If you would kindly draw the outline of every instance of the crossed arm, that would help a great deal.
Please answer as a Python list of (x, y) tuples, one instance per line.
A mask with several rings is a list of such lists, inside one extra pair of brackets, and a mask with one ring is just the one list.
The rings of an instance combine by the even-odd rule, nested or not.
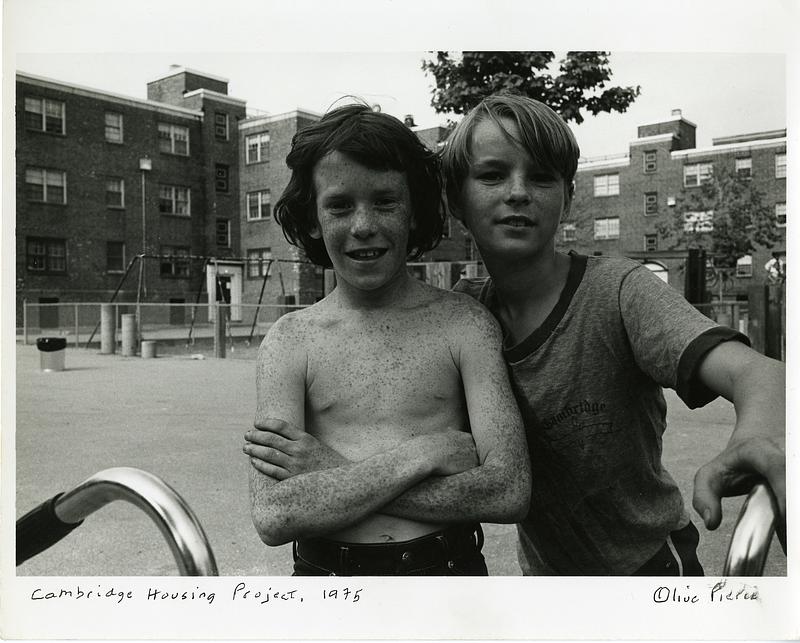
[[(500, 335), (495, 323), (486, 314), (474, 328), (475, 337), (466, 337), (457, 359), (463, 382), (472, 434), (456, 431), (418, 436), (363, 461), (350, 463), (328, 448), (317, 452), (326, 454), (324, 465), (302, 468), (290, 464), (287, 468), (265, 462), (250, 468), (251, 511), (256, 528), (263, 541), (273, 546), (298, 538), (324, 534), (349, 526), (379, 511), (404, 518), (442, 522), (484, 521), (515, 522), (527, 513), (530, 491), (530, 469), (520, 416), (510, 390), (506, 368), (499, 351)], [(274, 325), (259, 351), (257, 379), (258, 405), (255, 426), (282, 427), (286, 436), (275, 436), (301, 445), (323, 446), (304, 431), (305, 357), (297, 355), (297, 337), (292, 337), (292, 320)], [(282, 442), (285, 452), (270, 446), (269, 453), (285, 464), (299, 452)]]

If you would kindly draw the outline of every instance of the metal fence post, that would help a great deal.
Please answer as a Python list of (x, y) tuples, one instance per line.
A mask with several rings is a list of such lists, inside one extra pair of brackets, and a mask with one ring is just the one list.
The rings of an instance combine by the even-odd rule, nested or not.
[(79, 305), (77, 302), (75, 305), (75, 347), (78, 348), (79, 346)]
[(28, 345), (28, 303), (25, 298), (23, 301), (23, 345)]
[(223, 310), (218, 302), (215, 302), (214, 309), (214, 350), (216, 358), (225, 358), (225, 320), (223, 316)]

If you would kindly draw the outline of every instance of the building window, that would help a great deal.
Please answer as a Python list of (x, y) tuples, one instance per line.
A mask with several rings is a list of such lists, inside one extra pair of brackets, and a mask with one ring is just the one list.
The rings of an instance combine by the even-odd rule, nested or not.
[(219, 140), (228, 140), (229, 136), (228, 119), (228, 114), (221, 112), (215, 112), (214, 122), (215, 132), (215, 137)]
[(57, 273), (61, 274), (66, 273), (66, 242), (64, 239), (50, 238), (42, 238), (28, 237), (26, 240), (26, 262), (27, 270), (31, 272), (42, 273)]
[(699, 211), (695, 212), (686, 212), (684, 215), (684, 231), (691, 233), (704, 233), (713, 231), (713, 211)]
[(106, 178), (106, 195), (105, 199), (107, 207), (114, 208), (124, 208), (124, 180), (119, 178)]
[(184, 278), (190, 276), (190, 263), (189, 258), (190, 252), (188, 247), (178, 246), (162, 246), (160, 252), (161, 256), (160, 263), (160, 274), (163, 276)]
[(187, 127), (163, 123), (158, 123), (158, 129), (159, 151), (166, 153), (187, 156), (189, 155), (189, 130)]
[(775, 154), (775, 178), (786, 178), (786, 153)]
[(123, 118), (122, 114), (111, 112), (105, 112), (105, 140), (109, 142), (118, 143), (123, 143)]
[(270, 189), (247, 193), (247, 216), (248, 220), (268, 219), (270, 215), (271, 197)]
[(786, 203), (777, 203), (775, 206), (775, 214), (778, 227), (786, 227)]
[(106, 271), (110, 273), (119, 273), (124, 272), (125, 266), (125, 246), (124, 242), (116, 241), (107, 241), (106, 264)]
[(752, 177), (752, 157), (746, 157), (742, 158), (735, 158), (735, 172), (738, 177), (744, 179), (748, 179)]
[(576, 232), (576, 225), (572, 223), (565, 223), (562, 227), (562, 241), (567, 243), (576, 241), (577, 237)]
[(31, 201), (49, 203), (66, 204), (66, 173), (62, 171), (52, 170), (41, 168), (28, 168), (25, 175), (27, 199)]
[(222, 218), (216, 218), (216, 243), (217, 247), (226, 248), (230, 248), (230, 220)]
[(56, 134), (65, 134), (65, 104), (61, 101), (39, 98), (26, 97), (24, 103), (24, 120), (26, 129)]
[(713, 163), (696, 163), (684, 165), (683, 169), (684, 187), (695, 187), (708, 182), (712, 180), (713, 176)]
[(270, 247), (251, 249), (247, 251), (248, 271), (247, 270), (248, 277), (253, 278), (263, 277), (267, 275), (269, 264), (272, 259), (272, 253)]
[(190, 189), (185, 187), (166, 185), (159, 185), (159, 211), (164, 214), (173, 214), (187, 216), (191, 215), (190, 208)]
[(594, 224), (594, 240), (611, 239), (619, 239), (619, 217), (609, 217), (611, 218), (595, 219)]
[(218, 192), (229, 192), (229, 165), (215, 164), (215, 190)]
[(753, 259), (751, 255), (745, 255), (737, 260), (735, 277), (741, 277), (748, 278), (753, 276)]
[(658, 234), (644, 234), (644, 251), (649, 252), (658, 251)]
[(643, 169), (644, 173), (652, 173), (656, 172), (657, 168), (657, 151), (655, 150), (644, 151), (643, 158)]
[(594, 197), (618, 195), (619, 193), (619, 174), (609, 174), (607, 175), (599, 175), (594, 177)]
[(644, 215), (653, 215), (658, 213), (658, 192), (648, 192), (644, 194)]
[(268, 131), (246, 137), (246, 163), (249, 164), (267, 161), (269, 158), (269, 149), (270, 137)]

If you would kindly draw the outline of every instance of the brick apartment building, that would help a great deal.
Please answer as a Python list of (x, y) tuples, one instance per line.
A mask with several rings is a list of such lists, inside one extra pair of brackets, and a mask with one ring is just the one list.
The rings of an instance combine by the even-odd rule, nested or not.
[[(147, 84), (147, 101), (20, 73), (16, 77), (17, 211), (17, 323), (21, 323), (23, 299), (30, 303), (97, 302), (161, 302), (184, 303), (229, 301), (234, 322), (242, 319), (241, 303), (312, 303), (324, 295), (324, 272), (306, 261), (287, 241), (272, 217), (272, 206), (290, 179), (284, 160), (297, 130), (322, 116), (304, 111), (248, 117), (245, 101), (228, 95), (228, 80), (177, 66), (164, 77)], [(442, 244), (424, 258), (425, 263), (411, 267), (418, 276), (449, 287), (474, 251), (464, 230), (453, 221)], [(32, 326), (58, 327), (57, 307), (40, 307)], [(439, 145), (447, 132), (443, 127), (415, 131), (432, 149)]]
[[(696, 125), (684, 118), (679, 110), (674, 110), (671, 118), (662, 122), (639, 126), (637, 139), (631, 142), (627, 153), (612, 157), (581, 160), (576, 177), (576, 193), (570, 220), (562, 225), (560, 245), (587, 254), (621, 255), (640, 260), (679, 290), (684, 289), (686, 250), (666, 248), (657, 233), (656, 223), (674, 215), (677, 200), (682, 191), (692, 191), (716, 171), (726, 168), (752, 181), (764, 194), (766, 203), (774, 213), (776, 227), (782, 230), (779, 242), (772, 249), (760, 248), (753, 256), (741, 258), (737, 267), (736, 277), (723, 294), (725, 300), (746, 300), (749, 285), (764, 283), (768, 279), (764, 265), (775, 257), (786, 263), (786, 129), (713, 139), (711, 147), (696, 148)], [(716, 295), (716, 289), (709, 286), (709, 294)]]
[[(192, 302), (205, 279), (204, 258), (211, 256), (224, 260), (239, 256), (238, 121), (245, 117), (245, 102), (227, 95), (227, 80), (180, 68), (148, 85), (148, 100), (135, 99), (19, 73), (16, 84), (17, 307), (22, 302), (109, 301), (119, 287), (116, 301)], [(58, 315), (56, 308), (41, 308), (42, 315)], [(40, 326), (57, 326), (57, 320), (41, 319)], [(134, 259), (143, 253), (147, 258), (141, 262)]]
[(319, 119), (321, 115), (300, 110), (288, 113), (251, 118), (239, 124), (239, 136), (243, 154), (240, 169), (240, 200), (244, 207), (241, 226), (243, 255), (247, 260), (244, 294), (246, 301), (268, 303), (313, 303), (323, 291), (323, 271), (303, 261), (297, 249), (286, 242), (282, 230), (272, 216), (272, 208), (290, 179), (290, 172), (285, 162), (294, 133)]

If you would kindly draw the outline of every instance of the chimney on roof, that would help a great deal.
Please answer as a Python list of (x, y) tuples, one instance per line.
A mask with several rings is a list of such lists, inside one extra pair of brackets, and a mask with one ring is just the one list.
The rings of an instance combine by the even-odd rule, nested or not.
[(670, 150), (674, 151), (694, 148), (696, 139), (696, 125), (682, 118), (682, 109), (673, 109), (671, 112), (671, 118), (660, 122), (639, 126), (637, 135), (639, 139), (643, 138), (668, 134), (672, 134), (672, 140), (670, 144)]
[(404, 123), (407, 127), (412, 128), (416, 126), (414, 120), (414, 118), (412, 114), (407, 114), (404, 118)]

